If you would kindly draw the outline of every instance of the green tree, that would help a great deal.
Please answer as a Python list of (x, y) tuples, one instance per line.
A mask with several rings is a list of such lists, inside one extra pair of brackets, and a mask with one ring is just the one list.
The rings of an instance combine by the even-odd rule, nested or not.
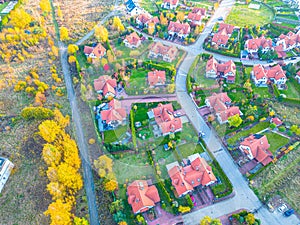
[(241, 115), (237, 114), (228, 118), (229, 126), (239, 127), (243, 121), (240, 116)]

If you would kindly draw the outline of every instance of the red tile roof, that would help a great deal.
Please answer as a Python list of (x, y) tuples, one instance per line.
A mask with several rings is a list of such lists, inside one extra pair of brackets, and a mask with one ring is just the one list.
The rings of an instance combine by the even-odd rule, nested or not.
[(143, 13), (141, 14), (136, 18), (140, 21), (140, 22), (144, 24), (148, 22), (151, 18), (151, 15), (148, 13)]
[(173, 166), (175, 167), (168, 169), (168, 173), (172, 181), (172, 185), (174, 186), (179, 197), (180, 196), (188, 191), (192, 191), (194, 187), (196, 187), (200, 185), (204, 186), (216, 181), (217, 180), (212, 171), (212, 169), (207, 163), (204, 158), (201, 158), (199, 154), (195, 154), (195, 155), (190, 156), (189, 159), (191, 159), (191, 165), (183, 166), (185, 167), (177, 166)]
[(247, 40), (246, 45), (248, 50), (257, 50), (261, 47), (264, 48), (268, 48), (266, 47), (272, 48), (272, 39), (268, 38), (267, 39), (263, 36), (259, 38), (255, 38), (253, 39)]
[(266, 77), (266, 71), (264, 67), (260, 64), (256, 65), (254, 65), (253, 70), (253, 75), (255, 76), (256, 80), (259, 80), (263, 78), (264, 77)]
[(174, 5), (178, 4), (178, 1), (180, 0), (164, 0), (164, 3), (171, 3), (169, 4)]
[(147, 23), (154, 23), (154, 25), (159, 24), (157, 23), (161, 23), (160, 22), (157, 16), (154, 17), (152, 17), (149, 21), (148, 19)]
[(141, 42), (141, 38), (136, 34), (138, 33), (134, 32), (132, 33), (128, 35), (127, 35), (125, 39), (127, 40), (130, 45), (137, 45), (140, 40)]
[(174, 59), (178, 52), (178, 49), (174, 46), (166, 46), (164, 45), (160, 42), (155, 42), (157, 43), (153, 43), (153, 45), (151, 45), (150, 51), (155, 52), (153, 53), (164, 55), (162, 56), (167, 55), (172, 59)]
[(113, 99), (107, 104), (109, 105), (109, 109), (107, 110), (102, 110), (101, 112), (101, 116), (102, 120), (106, 121), (106, 123), (110, 123), (112, 121), (123, 121), (126, 117), (126, 110), (121, 106), (121, 102), (115, 99)]
[[(262, 137), (258, 138), (257, 138), (253, 135), (250, 136), (244, 139), (244, 141), (240, 143), (241, 146), (245, 146), (249, 147), (251, 152), (253, 156), (257, 161), (261, 163), (265, 166), (266, 165), (272, 161), (272, 154), (268, 149), (270, 146), (268, 142), (267, 138), (264, 134)], [(242, 149), (244, 150), (247, 155), (248, 153), (246, 149)]]
[(293, 46), (294, 45), (300, 43), (300, 33), (294, 34), (296, 33), (290, 32), (286, 35), (282, 34), (279, 36), (279, 39), (284, 40), (285, 43), (287, 47)]
[(223, 111), (227, 109), (227, 107), (225, 103), (231, 103), (231, 100), (228, 96), (226, 92), (225, 93), (221, 93), (217, 94), (218, 93), (213, 93), (212, 96), (208, 97), (207, 100), (209, 101), (210, 107), (211, 107), (216, 111), (214, 112), (219, 112)]
[(277, 117), (271, 119), (271, 123), (273, 123), (277, 125), (278, 126), (282, 124), (283, 122)]
[(189, 34), (190, 32), (190, 25), (188, 23), (184, 23), (176, 22), (171, 21), (169, 24), (168, 29), (168, 31), (172, 31), (180, 34)]
[(278, 56), (278, 58), (285, 58), (287, 54), (286, 53), (283, 48), (283, 46), (284, 45), (280, 44), (279, 45), (274, 47), (274, 49), (276, 52)]
[(115, 94), (115, 87), (117, 86), (117, 82), (116, 79), (112, 79), (111, 77), (107, 75), (102, 75), (104, 76), (101, 76), (97, 79), (94, 80), (94, 87), (97, 92), (102, 90), (103, 91), (103, 95), (105, 95), (109, 92)]
[(146, 211), (160, 201), (160, 199), (157, 188), (153, 185), (149, 186), (148, 185), (147, 181), (143, 180), (136, 180), (130, 184), (127, 188), (128, 202), (131, 206), (132, 208), (134, 213), (137, 213)]
[(221, 45), (226, 45), (229, 39), (229, 37), (230, 36), (219, 33), (215, 33), (212, 39), (212, 42), (216, 43), (218, 46)]
[(164, 134), (171, 132), (175, 132), (177, 130), (182, 129), (182, 123), (180, 118), (175, 118), (173, 114), (174, 112), (172, 104), (166, 104), (164, 105), (160, 103), (157, 108), (152, 109), (155, 119), (156, 123), (160, 126), (163, 133)]
[(240, 114), (240, 112), (239, 107), (235, 106), (231, 106), (233, 107), (229, 107), (229, 108), (222, 111), (218, 113), (221, 120), (223, 122), (227, 121), (229, 117), (231, 117), (238, 114), (239, 116)]
[(189, 12), (188, 17), (189, 20), (196, 21), (201, 21), (202, 17), (204, 17), (206, 14), (206, 9), (204, 8), (200, 8), (194, 7), (196, 8), (193, 8), (192, 12)]
[(166, 78), (166, 76), (165, 71), (160, 71), (156, 70), (154, 71), (148, 72), (148, 82), (150, 86), (154, 86), (159, 83), (161, 84), (165, 84)]
[(97, 46), (93, 47), (95, 48), (89, 46), (85, 46), (84, 48), (84, 52), (86, 55), (90, 55), (92, 53), (98, 58), (103, 57), (105, 55), (106, 51), (106, 50), (102, 45), (101, 43), (98, 43)]
[(217, 73), (224, 73), (224, 75), (230, 72), (235, 76), (236, 71), (236, 67), (234, 62), (231, 60), (228, 61), (224, 63), (219, 63), (212, 57), (213, 58), (209, 59), (206, 65), (206, 72), (213, 70)]
[(267, 74), (266, 74), (268, 78), (275, 78), (273, 79), (278, 80), (284, 77), (286, 77), (286, 76), (280, 65), (277, 64), (276, 66), (272, 67), (271, 68), (267, 70)]
[(226, 35), (231, 35), (234, 29), (234, 26), (229, 24), (221, 23), (219, 23), (218, 33), (220, 33)]

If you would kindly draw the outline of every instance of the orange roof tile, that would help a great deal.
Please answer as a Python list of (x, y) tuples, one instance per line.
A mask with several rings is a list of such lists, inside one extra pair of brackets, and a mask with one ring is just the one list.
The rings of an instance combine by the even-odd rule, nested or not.
[(212, 42), (216, 43), (218, 46), (221, 45), (226, 45), (229, 39), (229, 36), (227, 35), (222, 34), (218, 33), (214, 34), (214, 35), (212, 39)]
[(270, 146), (268, 142), (267, 138), (264, 134), (262, 137), (258, 138), (257, 138), (253, 135), (250, 136), (244, 139), (244, 141), (240, 143), (240, 145), (249, 147), (251, 152), (253, 156), (257, 161), (262, 163), (264, 166), (271, 162), (272, 160), (272, 154), (268, 149)]
[(231, 103), (231, 99), (228, 96), (226, 92), (224, 93), (213, 93), (213, 95), (207, 98), (211, 107), (217, 112), (219, 112), (223, 111), (227, 109), (227, 107), (226, 103)]
[(116, 79), (112, 79), (111, 77), (107, 75), (102, 75), (104, 76), (101, 76), (97, 79), (94, 80), (94, 88), (97, 92), (101, 90), (102, 90), (104, 95), (108, 94), (106, 93), (109, 92), (113, 92), (111, 93), (115, 94), (115, 90), (113, 89), (117, 86), (117, 82)]
[(154, 71), (148, 72), (148, 82), (150, 86), (154, 86), (158, 83), (163, 84), (165, 84), (166, 78), (166, 76), (165, 71), (160, 71), (156, 70)]
[(230, 107), (222, 111), (218, 112), (219, 115), (221, 119), (222, 122), (223, 120), (223, 122), (228, 120), (228, 118), (238, 114), (239, 116), (240, 114), (240, 112), (239, 107), (235, 106), (231, 106), (233, 107)]
[(136, 180), (130, 184), (127, 188), (128, 202), (132, 207), (134, 213), (137, 213), (146, 211), (150, 208), (156, 205), (154, 204), (160, 201), (160, 199), (157, 188), (153, 185), (152, 186), (148, 186), (147, 182), (144, 180)]
[(260, 47), (265, 48), (267, 47), (272, 48), (272, 39), (268, 38), (267, 39), (263, 36), (259, 38), (256, 38), (247, 40), (246, 44), (248, 49), (251, 50), (258, 50)]
[(151, 45), (150, 51), (155, 52), (153, 53), (164, 55), (162, 56), (167, 55), (173, 60), (177, 54), (178, 53), (178, 49), (174, 46), (166, 46), (164, 45), (160, 42), (155, 42), (157, 43), (153, 43), (153, 45)]
[(132, 33), (128, 35), (127, 35), (125, 39), (127, 40), (130, 45), (137, 45), (140, 40), (141, 42), (141, 38), (136, 34), (138, 33), (134, 32)]
[(189, 34), (190, 32), (190, 25), (188, 23), (184, 23), (176, 22), (171, 21), (169, 24), (168, 29), (168, 31), (171, 31), (182, 34)]

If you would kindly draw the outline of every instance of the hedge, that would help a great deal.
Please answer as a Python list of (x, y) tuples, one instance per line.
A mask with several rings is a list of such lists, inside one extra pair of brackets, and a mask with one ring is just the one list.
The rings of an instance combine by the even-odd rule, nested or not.
[(136, 133), (134, 125), (134, 114), (133, 110), (130, 110), (130, 121), (131, 125), (132, 139), (133, 145), (135, 150), (137, 150), (137, 144), (136, 137)]

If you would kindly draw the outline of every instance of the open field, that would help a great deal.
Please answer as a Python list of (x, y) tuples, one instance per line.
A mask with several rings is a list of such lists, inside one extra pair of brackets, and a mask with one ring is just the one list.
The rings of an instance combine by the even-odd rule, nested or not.
[[(110, 12), (110, 7), (114, 4), (113, 0), (102, 1), (92, 0), (81, 1), (79, 0), (70, 0), (66, 1), (60, 0), (54, 0), (54, 5), (56, 9), (56, 13), (59, 25), (65, 27), (69, 30), (69, 36), (72, 38), (77, 39), (85, 35), (89, 31), (94, 28), (94, 27), (100, 20), (103, 17)], [(62, 17), (59, 17), (58, 8), (59, 6), (62, 13)]]
[(251, 27), (252, 26), (261, 26), (268, 23), (273, 21), (274, 16), (272, 12), (266, 7), (262, 5), (260, 5), (260, 9), (259, 10), (251, 9), (248, 8), (248, 5), (242, 5), (236, 4), (232, 9), (225, 21), (226, 23), (241, 27), (247, 26)]
[(300, 211), (300, 206), (299, 202), (300, 196), (300, 188), (299, 184), (300, 180), (299, 172), (300, 166), (300, 150), (298, 146), (298, 149), (293, 150), (276, 162), (276, 164), (271, 164), (268, 168), (264, 170), (256, 176), (253, 180), (253, 186), (260, 199), (263, 200), (264, 198), (268, 199), (278, 194), (285, 200), (299, 213)]

